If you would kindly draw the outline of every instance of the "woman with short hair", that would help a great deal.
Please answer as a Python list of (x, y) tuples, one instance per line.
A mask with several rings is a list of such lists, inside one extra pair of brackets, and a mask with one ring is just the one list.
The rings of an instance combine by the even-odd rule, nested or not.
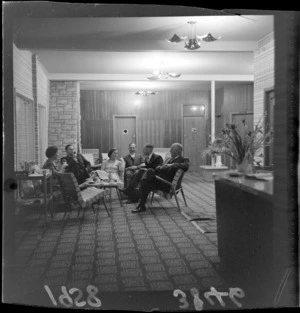
[(61, 190), (59, 182), (55, 174), (57, 172), (61, 173), (64, 172), (65, 168), (67, 167), (67, 163), (65, 159), (62, 165), (61, 166), (59, 161), (58, 163), (58, 148), (55, 146), (50, 146), (46, 149), (45, 154), (47, 158), (48, 158), (44, 164), (42, 168), (45, 169), (49, 169), (52, 173), (52, 186), (53, 194), (55, 198), (60, 198), (60, 190)]
[(124, 165), (122, 161), (118, 159), (118, 150), (114, 148), (109, 150), (108, 155), (108, 159), (104, 160), (101, 166), (101, 170), (105, 171), (106, 172), (111, 173), (111, 179), (115, 180), (115, 181), (123, 184), (124, 178)]
[(65, 167), (67, 166), (67, 162), (64, 160), (63, 164), (60, 166), (58, 160), (58, 148), (55, 146), (50, 146), (46, 149), (45, 154), (47, 158), (48, 158), (44, 164), (42, 168), (51, 170), (53, 175), (56, 173), (54, 172), (64, 172)]

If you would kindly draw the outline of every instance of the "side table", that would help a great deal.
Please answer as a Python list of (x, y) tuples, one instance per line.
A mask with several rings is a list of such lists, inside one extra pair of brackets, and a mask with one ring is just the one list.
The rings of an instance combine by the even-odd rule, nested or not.
[[(28, 172), (15, 172), (15, 176), (17, 181), (18, 187), (16, 194), (16, 205), (21, 207), (30, 206), (43, 206), (45, 215), (45, 224), (47, 224), (48, 204), (50, 208), (51, 217), (53, 217), (53, 204), (52, 181), (52, 173), (49, 171), (45, 171), (41, 174), (28, 174)], [(38, 181), (41, 183), (43, 194), (39, 195), (26, 196), (21, 188), (22, 182), (26, 181)], [(42, 203), (39, 201), (36, 200), (42, 200)]]

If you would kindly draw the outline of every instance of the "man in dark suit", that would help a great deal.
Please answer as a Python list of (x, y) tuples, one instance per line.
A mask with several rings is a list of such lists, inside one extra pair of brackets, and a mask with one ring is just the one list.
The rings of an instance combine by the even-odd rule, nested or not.
[(82, 154), (79, 153), (78, 152), (76, 156), (76, 152), (74, 146), (70, 144), (66, 145), (65, 149), (67, 156), (63, 158), (60, 160), (64, 159), (66, 160), (68, 165), (65, 170), (65, 172), (72, 172), (75, 176), (78, 182), (78, 184), (82, 184), (90, 176), (89, 173), (91, 170), (91, 166), (90, 162), (85, 159)]
[(134, 198), (135, 190), (139, 184), (140, 181), (148, 169), (156, 170), (156, 168), (157, 168), (163, 164), (163, 159), (160, 155), (153, 153), (153, 149), (154, 149), (153, 145), (149, 144), (146, 144), (143, 148), (143, 153), (145, 156), (145, 162), (137, 166), (138, 171), (133, 175), (131, 179), (128, 183), (127, 188), (121, 189), (119, 190), (129, 197), (129, 202), (133, 202)]
[(172, 183), (172, 181), (178, 169), (182, 169), (185, 171), (187, 171), (189, 167), (189, 160), (183, 157), (182, 154), (183, 149), (182, 145), (178, 143), (173, 143), (170, 149), (171, 157), (165, 161), (163, 165), (159, 166), (154, 169), (148, 169), (142, 178), (140, 182), (140, 187), (139, 189), (141, 198), (139, 204), (136, 209), (132, 210), (132, 213), (138, 213), (146, 211), (145, 203), (151, 190), (161, 190), (167, 192), (170, 190), (170, 186), (164, 183), (155, 177), (156, 175)]
[(129, 154), (124, 157), (125, 164), (124, 187), (126, 188), (132, 177), (138, 170), (138, 166), (142, 164), (143, 162), (143, 157), (140, 155), (136, 153), (136, 144), (134, 143), (130, 143), (129, 146)]

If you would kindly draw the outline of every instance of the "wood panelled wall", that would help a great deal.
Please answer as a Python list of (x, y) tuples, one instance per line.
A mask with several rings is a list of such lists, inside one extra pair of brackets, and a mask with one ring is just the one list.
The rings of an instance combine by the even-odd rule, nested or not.
[[(253, 87), (253, 82), (245, 85), (232, 85), (223, 87), (216, 90), (216, 129), (215, 129), (217, 137), (220, 133), (225, 124), (230, 122), (231, 113), (238, 113), (253, 112), (253, 100), (254, 96)], [(232, 163), (228, 157), (223, 157), (222, 161), (225, 165), (230, 167)]]
[(133, 115), (137, 117), (137, 135), (138, 151), (141, 151), (143, 144), (150, 142), (157, 147), (169, 147), (174, 142), (182, 142), (182, 105), (185, 104), (205, 104), (207, 109), (210, 105), (210, 91), (174, 91), (161, 91), (156, 95), (144, 97), (135, 95), (131, 92), (127, 91), (116, 91), (82, 90), (80, 95), (81, 111), (81, 120), (82, 148), (97, 148), (104, 152), (108, 151), (113, 145), (113, 115)]
[(275, 70), (275, 65), (274, 58), (275, 60), (274, 45), (274, 34), (273, 32), (258, 41), (258, 48), (254, 52), (254, 123), (256, 124), (264, 113), (265, 91), (274, 88)]
[[(221, 128), (225, 126), (225, 124), (230, 122), (230, 113), (238, 113), (253, 112), (253, 83), (250, 83), (246, 85), (236, 85), (226, 86), (217, 90), (216, 95), (216, 116), (220, 118), (220, 122), (219, 125)], [(216, 135), (220, 130), (222, 129), (216, 129)]]

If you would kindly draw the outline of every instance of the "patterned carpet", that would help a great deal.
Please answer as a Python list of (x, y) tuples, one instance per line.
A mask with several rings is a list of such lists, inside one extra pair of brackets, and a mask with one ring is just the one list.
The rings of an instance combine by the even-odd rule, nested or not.
[[(95, 214), (92, 210), (87, 210), (82, 218), (76, 219), (77, 212), (71, 212), (64, 217), (64, 212), (57, 212), (45, 230), (43, 223), (43, 217), (38, 214), (31, 214), (20, 219), (16, 236), (16, 250), (14, 259), (11, 265), (11, 270), (6, 278), (11, 284), (6, 293), (7, 302), (45, 306), (97, 308), (107, 309), (160, 310), (193, 310), (202, 303), (205, 310), (225, 308), (215, 297), (214, 304), (203, 295), (213, 287), (220, 292), (229, 292), (230, 287), (237, 287), (225, 279), (220, 268), (220, 261), (218, 257), (213, 184), (202, 181), (196, 176), (186, 175), (184, 186), (188, 204), (187, 208), (181, 202), (183, 214), (179, 212), (174, 203), (156, 196), (152, 207), (142, 214), (131, 214), (134, 205), (129, 204), (121, 208), (116, 196), (113, 200), (110, 218), (102, 205)], [(228, 297), (224, 297), (225, 307), (238, 308)], [(82, 301), (92, 295), (90, 302)], [(173, 292), (178, 289), (179, 295)]]

